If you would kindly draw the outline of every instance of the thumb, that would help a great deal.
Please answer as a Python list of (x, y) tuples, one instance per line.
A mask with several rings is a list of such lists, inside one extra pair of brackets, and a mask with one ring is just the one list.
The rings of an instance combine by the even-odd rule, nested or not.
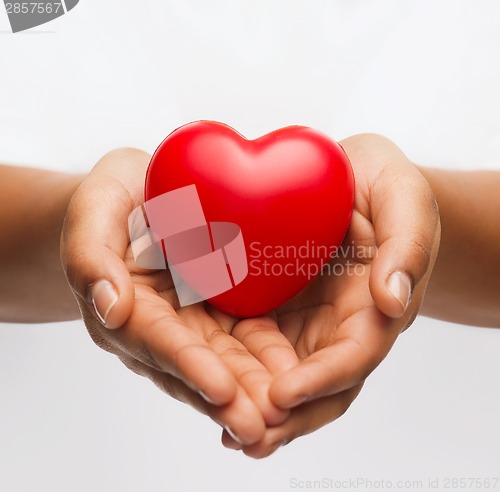
[(373, 262), (369, 280), (371, 294), (378, 308), (389, 317), (398, 318), (405, 313), (411, 300), (420, 305), (436, 257), (440, 238), (440, 225), (437, 205), (428, 183), (415, 166), (408, 162), (387, 166), (379, 176), (371, 190), (370, 203), (371, 212), (378, 248), (377, 254)]
[(61, 260), (69, 283), (80, 305), (86, 305), (105, 327), (112, 329), (122, 326), (130, 316), (133, 307), (134, 289), (130, 273), (124, 261), (129, 243), (127, 222), (129, 214), (142, 200), (142, 193), (145, 173), (149, 160), (149, 154), (133, 149), (121, 149), (107, 154), (94, 168), (75, 193), (69, 205), (65, 219), (61, 239)]

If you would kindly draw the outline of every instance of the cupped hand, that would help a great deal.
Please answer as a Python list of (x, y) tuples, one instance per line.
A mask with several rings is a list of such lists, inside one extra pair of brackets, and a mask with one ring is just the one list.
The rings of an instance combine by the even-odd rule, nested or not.
[[(429, 186), (418, 170), (392, 142), (378, 135), (367, 134), (355, 136), (341, 142), (352, 164), (356, 182), (355, 208), (349, 232), (337, 255), (321, 274), (302, 293), (267, 318), (241, 321), (234, 326), (232, 333), (275, 377), (269, 391), (271, 401), (279, 408), (292, 410), (289, 416), (282, 424), (267, 428), (264, 438), (250, 446), (242, 446), (233, 440), (227, 432), (223, 432), (222, 441), (226, 447), (243, 450), (248, 456), (263, 457), (274, 452), (277, 448), (334, 420), (344, 413), (358, 394), (366, 378), (386, 356), (400, 333), (412, 323), (418, 313), (439, 247), (440, 224), (437, 206)], [(298, 360), (286, 371), (284, 360), (291, 361), (291, 351)]]
[(79, 302), (89, 332), (99, 346), (116, 354), (131, 370), (148, 377), (168, 393), (209, 415), (224, 427), (223, 444), (255, 457), (268, 456), (282, 444), (314, 430), (339, 417), (355, 399), (365, 379), (387, 354), (400, 332), (409, 326), (418, 312), (438, 249), (440, 232), (439, 217), (433, 196), (424, 178), (393, 143), (377, 135), (361, 135), (345, 140), (342, 144), (352, 163), (356, 179), (355, 209), (349, 233), (337, 257), (309, 287), (286, 305), (265, 317), (239, 321), (223, 314), (204, 303), (182, 308), (178, 306), (171, 279), (167, 273), (141, 271), (132, 259), (127, 231), (129, 213), (142, 202), (142, 186), (149, 156), (139, 151), (127, 149), (108, 154), (95, 168), (76, 193), (69, 207), (62, 239), (62, 258), (69, 281)]
[(203, 303), (181, 308), (178, 304), (171, 277), (167, 271), (146, 271), (139, 268), (133, 259), (127, 225), (129, 214), (143, 202), (143, 183), (150, 155), (133, 149), (123, 149), (107, 154), (94, 168), (75, 193), (69, 205), (61, 239), (62, 261), (68, 280), (78, 302), (88, 331), (98, 346), (118, 356), (126, 366), (138, 374), (148, 377), (167, 393), (208, 415), (226, 429), (236, 442), (247, 445), (261, 441), (267, 426), (281, 424), (290, 412), (272, 404), (267, 393), (273, 376), (238, 340), (229, 335), (237, 321)]

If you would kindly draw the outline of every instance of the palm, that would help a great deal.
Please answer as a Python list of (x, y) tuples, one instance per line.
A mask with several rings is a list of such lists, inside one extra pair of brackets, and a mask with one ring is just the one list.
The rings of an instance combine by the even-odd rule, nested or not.
[[(133, 281), (135, 294), (134, 308), (129, 319), (122, 329), (113, 333), (116, 343), (121, 347), (135, 346), (135, 340), (140, 339), (143, 349), (140, 353), (126, 354), (121, 358), (126, 365), (137, 372), (150, 378), (166, 392), (208, 414), (220, 423), (238, 431), (240, 438), (252, 440), (260, 431), (259, 427), (281, 423), (288, 413), (271, 404), (267, 392), (272, 380), (271, 374), (231, 333), (238, 320), (214, 308), (209, 303), (199, 303), (183, 307), (179, 303), (172, 278), (168, 270), (154, 271), (141, 269), (134, 260), (130, 245), (124, 259)], [(220, 358), (239, 386), (234, 399), (228, 400), (220, 391), (223, 377), (227, 378), (219, 366), (216, 371), (215, 358)], [(227, 403), (223, 406), (209, 405), (197, 394), (201, 387), (210, 396), (209, 401)]]
[(339, 340), (358, 340), (362, 334), (360, 330), (366, 329), (366, 323), (361, 322), (361, 318), (367, 319), (378, 313), (368, 287), (372, 258), (376, 250), (375, 237), (372, 224), (357, 210), (354, 214), (350, 231), (339, 251), (339, 255), (324, 270), (305, 290), (277, 311), (277, 320), (281, 331), (294, 347), (300, 359), (304, 359), (319, 350)]
[[(139, 310), (146, 312), (158, 312), (160, 316), (168, 315), (180, 323), (186, 324), (186, 328), (196, 331), (206, 339), (213, 338), (216, 334), (225, 335), (231, 331), (237, 319), (214, 309), (205, 303), (199, 303), (184, 307), (180, 307), (172, 278), (168, 270), (153, 271), (141, 269), (134, 260), (130, 245), (126, 252), (125, 262), (133, 279)], [(229, 342), (228, 337), (224, 339)]]

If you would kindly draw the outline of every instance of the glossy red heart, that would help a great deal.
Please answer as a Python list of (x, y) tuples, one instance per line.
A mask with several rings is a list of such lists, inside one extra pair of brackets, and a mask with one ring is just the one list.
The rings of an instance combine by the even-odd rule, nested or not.
[(195, 184), (207, 222), (229, 222), (237, 224), (241, 229), (248, 262), (248, 273), (242, 282), (231, 289), (207, 300), (214, 306), (225, 312), (238, 317), (258, 316), (276, 308), (297, 294), (316, 276), (335, 253), (346, 233), (352, 213), (354, 196), (354, 178), (348, 158), (340, 145), (318, 131), (303, 126), (293, 126), (277, 130), (254, 140), (248, 140), (231, 128), (223, 124), (209, 121), (198, 121), (178, 128), (163, 141), (153, 156), (146, 176), (145, 201), (150, 200), (165, 193)]

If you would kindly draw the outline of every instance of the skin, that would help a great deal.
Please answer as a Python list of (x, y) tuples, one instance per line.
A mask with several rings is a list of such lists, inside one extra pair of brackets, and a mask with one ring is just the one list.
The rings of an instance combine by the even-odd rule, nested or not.
[[(234, 449), (242, 448), (246, 455), (258, 458), (268, 456), (280, 446), (302, 435), (309, 433), (341, 416), (357, 396), (366, 378), (383, 360), (402, 331), (412, 323), (420, 307), (438, 250), (440, 231), (440, 223), (435, 200), (425, 179), (394, 144), (378, 135), (363, 135), (344, 140), (342, 144), (352, 163), (356, 179), (355, 209), (349, 233), (345, 243), (351, 245), (354, 253), (340, 259), (344, 264), (343, 275), (320, 275), (304, 292), (275, 312), (266, 329), (275, 333), (274, 348), (263, 351), (262, 329), (253, 328), (251, 320), (242, 321), (232, 332), (276, 376), (269, 390), (270, 400), (279, 407), (292, 409), (291, 415), (283, 424), (267, 428), (264, 438), (252, 446), (239, 446), (224, 432), (222, 438), (223, 444)], [(410, 276), (413, 289), (411, 302), (404, 314), (384, 287), (387, 279), (393, 271), (404, 271)], [(280, 351), (293, 350), (299, 362), (289, 371), (281, 371), (277, 368)], [(412, 213), (410, 205), (418, 205), (419, 214)]]
[[(68, 208), (62, 235), (62, 260), (69, 282), (73, 289), (89, 333), (98, 346), (116, 355), (133, 371), (149, 378), (161, 389), (178, 399), (190, 404), (226, 428), (244, 444), (254, 443), (263, 436), (266, 426), (282, 422), (289, 413), (272, 405), (265, 390), (270, 384), (271, 376), (261, 363), (249, 353), (241, 343), (229, 334), (237, 320), (221, 313), (203, 303), (179, 309), (170, 275), (166, 271), (154, 272), (140, 270), (133, 260), (126, 223), (129, 215), (143, 200), (142, 186), (150, 155), (130, 148), (109, 153), (100, 161), (75, 193)], [(110, 313), (105, 327), (98, 319), (94, 307), (89, 298), (89, 287), (104, 277), (116, 286), (120, 298)], [(114, 331), (109, 327), (121, 327)]]
[[(481, 211), (499, 204), (493, 192), (499, 173), (473, 175), (417, 169), (393, 143), (379, 135), (357, 135), (341, 142), (352, 163), (356, 180), (355, 212), (345, 244), (353, 246), (350, 253), (335, 260), (346, 267), (343, 274), (323, 274), (288, 304), (264, 317), (240, 320), (227, 316), (205, 303), (179, 308), (170, 276), (164, 272), (141, 271), (133, 262), (127, 230), (128, 214), (142, 202), (142, 185), (150, 155), (134, 149), (122, 149), (106, 155), (85, 178), (5, 167), (0, 168), (5, 194), (1, 192), (0, 287), (0, 316), (6, 321), (44, 321), (76, 318), (76, 304), (70, 297), (72, 291), (91, 337), (100, 347), (118, 356), (129, 369), (151, 379), (163, 391), (203, 412), (223, 427), (222, 444), (256, 458), (271, 455), (277, 448), (338, 418), (346, 411), (359, 392), (365, 380), (387, 354), (400, 333), (412, 323), (422, 305), (424, 314), (471, 324), (499, 326), (498, 302), (500, 260), (495, 261), (494, 246), (499, 239), (493, 217)], [(93, 286), (104, 279), (112, 285), (118, 299), (102, 320), (96, 311)], [(395, 298), (388, 287), (392, 272), (405, 276), (411, 286), (411, 303)], [(33, 237), (37, 237), (37, 254), (27, 263), (25, 257)], [(474, 249), (458, 244), (463, 237), (474, 238)], [(26, 298), (26, 285), (44, 285), (43, 298), (34, 286)], [(440, 215), (443, 221), (443, 239), (440, 251)], [(56, 252), (60, 236), (62, 267)]]
[(78, 318), (79, 312), (71, 292), (68, 287), (60, 260), (59, 241), (63, 222), (70, 199), (84, 177), (32, 169), (0, 165), (0, 319), (9, 322), (41, 322), (58, 321)]
[(433, 169), (421, 169), (427, 179), (439, 204), (443, 233), (438, 258), (432, 275), (422, 313), (428, 316), (459, 323), (487, 327), (500, 328), (500, 276), (500, 257), (499, 253), (500, 237), (500, 230), (497, 213), (500, 209), (500, 173), (491, 171), (456, 171), (452, 172)]

